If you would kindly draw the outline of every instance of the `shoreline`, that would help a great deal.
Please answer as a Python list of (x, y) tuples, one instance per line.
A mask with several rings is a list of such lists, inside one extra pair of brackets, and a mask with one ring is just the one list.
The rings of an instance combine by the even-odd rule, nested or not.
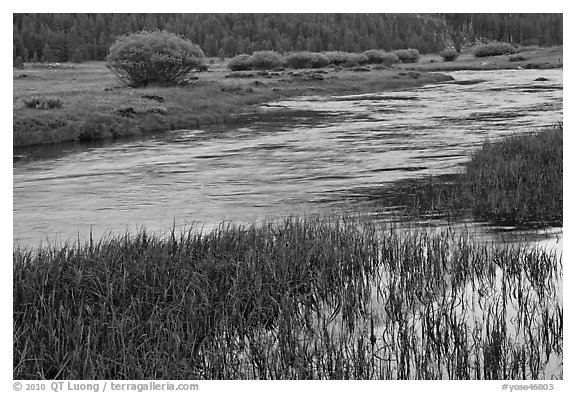
[[(347, 68), (332, 68), (272, 71), (242, 71), (230, 72), (226, 67), (226, 60), (210, 59), (210, 70), (198, 73), (196, 81), (190, 85), (178, 87), (150, 86), (138, 89), (118, 86), (118, 81), (102, 62), (90, 62), (78, 64), (26, 64), (23, 70), (14, 70), (13, 97), (13, 148), (57, 143), (100, 140), (165, 132), (180, 129), (195, 129), (215, 125), (234, 124), (255, 113), (260, 106), (275, 101), (308, 95), (329, 96), (364, 94), (411, 88), (453, 81), (453, 77), (443, 73), (464, 70), (490, 70), (526, 68), (535, 69), (562, 68), (562, 47), (555, 47), (526, 52), (526, 60), (519, 62), (510, 62), (510, 55), (494, 56), (490, 58), (474, 58), (468, 54), (452, 62), (441, 62), (439, 55), (424, 55), (416, 64), (400, 64), (390, 68), (376, 65)], [(53, 109), (40, 109), (28, 106), (33, 99), (59, 101), (61, 106)]]
[[(356, 70), (307, 70), (275, 72), (227, 72), (221, 69), (200, 73), (197, 82), (187, 87), (172, 87), (154, 86), (138, 89), (115, 86), (113, 77), (110, 72), (105, 79), (111, 84), (99, 89), (93, 75), (105, 72), (104, 63), (88, 63), (68, 67), (41, 69), (31, 68), (15, 72), (13, 123), (13, 148), (44, 144), (94, 140), (142, 135), (181, 129), (196, 129), (207, 126), (227, 124), (233, 124), (238, 118), (255, 113), (258, 107), (269, 102), (300, 96), (315, 95), (340, 95), (359, 94), (418, 87), (426, 84), (447, 82), (453, 80), (451, 76), (439, 73), (405, 71), (401, 69), (371, 69), (367, 72)], [(62, 101), (62, 107), (53, 109), (25, 108), (26, 101), (38, 97)], [(20, 81), (30, 86), (17, 94), (18, 85)], [(82, 81), (75, 87), (70, 81)]]

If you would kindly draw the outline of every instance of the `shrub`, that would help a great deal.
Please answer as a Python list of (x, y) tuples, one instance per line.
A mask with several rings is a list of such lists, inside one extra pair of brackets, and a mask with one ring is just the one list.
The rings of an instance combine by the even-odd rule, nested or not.
[(251, 56), (251, 60), (252, 68), (262, 70), (271, 70), (283, 67), (285, 65), (284, 61), (278, 53), (274, 51), (257, 51)]
[(187, 81), (191, 72), (199, 68), (203, 65), (204, 54), (201, 48), (188, 40), (166, 31), (143, 32), (118, 37), (111, 47), (107, 60), (107, 67), (127, 85), (135, 87), (147, 85), (151, 83), (182, 83)]
[(401, 50), (397, 50), (394, 52), (402, 63), (415, 63), (419, 60), (420, 55), (419, 51), (415, 49), (403, 49)]
[(328, 51), (330, 52), (325, 52), (324, 54), (328, 59), (330, 63), (330, 64), (339, 65), (343, 64), (347, 60), (349, 53), (340, 51)]
[(251, 56), (247, 54), (241, 54), (233, 58), (228, 62), (227, 67), (232, 71), (242, 71), (251, 69), (252, 64), (251, 63)]
[(285, 57), (286, 66), (290, 68), (300, 69), (301, 68), (320, 68), (325, 67), (330, 63), (330, 59), (325, 55), (321, 53), (315, 52), (295, 52), (290, 54)]
[(383, 50), (376, 50), (372, 49), (374, 50), (369, 50), (364, 52), (363, 54), (368, 57), (368, 64), (383, 64), (389, 66), (395, 64), (399, 62), (399, 58), (395, 53), (387, 52)]
[(440, 52), (440, 56), (444, 59), (445, 62), (450, 62), (455, 60), (458, 58), (459, 54), (456, 50), (451, 49), (447, 49)]
[(527, 60), (527, 58), (521, 55), (513, 55), (515, 56), (511, 56), (509, 59), (510, 62), (518, 62)]
[(24, 100), (24, 106), (28, 108), (41, 109), (54, 109), (61, 108), (63, 104), (61, 100), (57, 98), (32, 97), (32, 98)]
[(354, 67), (365, 64), (369, 61), (368, 56), (358, 53), (348, 53), (346, 57), (346, 59), (342, 65), (342, 66), (347, 67)]
[(396, 54), (394, 53), (388, 52), (383, 56), (381, 64), (389, 66), (396, 64), (400, 62), (400, 60)]
[(483, 57), (517, 53), (518, 51), (514, 46), (508, 43), (500, 42), (497, 42), (478, 46), (473, 49), (473, 53), (475, 57)]

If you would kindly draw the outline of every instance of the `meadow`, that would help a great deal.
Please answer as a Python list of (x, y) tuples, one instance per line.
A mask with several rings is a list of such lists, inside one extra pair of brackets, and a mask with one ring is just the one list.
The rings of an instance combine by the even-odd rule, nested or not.
[[(444, 63), (439, 55), (428, 54), (408, 59), (405, 63), (390, 63), (390, 56), (397, 62), (399, 56), (381, 51), (368, 51), (364, 54), (346, 54), (342, 52), (328, 52), (324, 54), (303, 53), (288, 55), (286, 60), (295, 67), (278, 70), (259, 70), (229, 71), (230, 59), (207, 58), (207, 70), (197, 74), (193, 83), (179, 87), (151, 86), (136, 89), (122, 86), (119, 80), (105, 66), (105, 62), (68, 63), (56, 64), (26, 63), (23, 69), (13, 69), (13, 146), (92, 140), (136, 135), (178, 129), (191, 129), (224, 123), (235, 123), (239, 115), (256, 111), (259, 106), (267, 102), (303, 95), (337, 95), (371, 93), (395, 89), (402, 89), (450, 81), (452, 77), (439, 73), (457, 70), (484, 70), (524, 68), (562, 68), (563, 47), (545, 48), (527, 48), (514, 54), (477, 58), (471, 53), (464, 53), (454, 61)], [(306, 68), (325, 64), (312, 62), (318, 56), (331, 59), (332, 64), (319, 68)], [(512, 57), (522, 55), (524, 60), (512, 61)], [(340, 60), (351, 64), (344, 67), (337, 65)], [(402, 58), (407, 51), (396, 51)], [(366, 64), (361, 61), (381, 62)]]
[[(224, 61), (216, 59), (208, 70), (198, 74), (198, 79), (191, 84), (183, 86), (149, 86), (139, 89), (123, 87), (103, 62), (58, 65), (30, 64), (23, 70), (14, 70), (13, 117), (13, 143), (14, 147), (38, 144), (93, 140), (129, 136), (180, 129), (193, 129), (218, 124), (235, 122), (237, 116), (256, 111), (261, 104), (290, 97), (305, 95), (348, 94), (383, 91), (451, 80), (447, 75), (435, 73), (409, 74), (401, 70), (374, 69), (370, 72), (360, 72), (350, 69), (288, 70), (276, 72), (268, 71), (247, 71), (229, 72)], [(59, 102), (58, 107), (27, 105), (38, 102)]]

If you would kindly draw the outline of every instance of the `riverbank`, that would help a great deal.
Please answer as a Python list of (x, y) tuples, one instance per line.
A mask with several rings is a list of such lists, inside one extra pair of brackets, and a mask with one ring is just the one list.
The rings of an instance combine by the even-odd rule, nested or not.
[[(450, 81), (452, 77), (437, 73), (408, 72), (403, 70), (372, 67), (362, 67), (351, 69), (289, 70), (274, 72), (261, 72), (253, 71), (231, 72), (225, 68), (225, 62), (211, 64), (208, 71), (199, 73), (197, 82), (185, 87), (149, 87), (136, 89), (118, 86), (118, 82), (103, 63), (63, 64), (52, 67), (28, 65), (25, 70), (14, 70), (13, 125), (13, 146), (18, 146), (111, 138), (180, 129), (192, 129), (212, 125), (233, 122), (238, 116), (255, 111), (260, 105), (268, 102), (297, 96), (355, 94), (416, 87), (426, 84)], [(53, 109), (47, 109), (52, 102), (58, 103)], [(47, 105), (38, 104), (38, 99)]]
[(415, 64), (406, 64), (399, 66), (405, 69), (423, 72), (447, 72), (471, 70), (483, 71), (513, 69), (517, 70), (530, 69), (554, 69), (563, 68), (563, 46), (544, 48), (534, 47), (520, 47), (518, 53), (483, 57), (475, 57), (473, 53), (473, 48), (470, 48), (459, 55), (457, 59), (453, 61), (445, 62), (440, 55), (430, 54), (422, 56), (419, 62)]
[(78, 244), (56, 245), (33, 251), (18, 248), (13, 251), (14, 344), (13, 379), (426, 379), (562, 379), (563, 312), (561, 294), (562, 258), (551, 252), (524, 246), (497, 246), (475, 242), (465, 233), (448, 230), (437, 232), (413, 231), (351, 217), (328, 217), (308, 216), (249, 226), (223, 225), (207, 233), (187, 231), (159, 236), (145, 231)]
[[(471, 69), (481, 70), (526, 67), (546, 68), (553, 64), (562, 67), (562, 47), (525, 50), (518, 54), (476, 58), (469, 54), (463, 54), (456, 61), (443, 63), (437, 55), (424, 55), (416, 64), (399, 64), (391, 68), (375, 65), (346, 68), (328, 68), (309, 70), (258, 71), (229, 72), (225, 61), (213, 59), (207, 71), (199, 73), (196, 82), (186, 87), (150, 87), (135, 89), (118, 86), (118, 82), (103, 62), (49, 65), (41, 64), (26, 64), (24, 70), (14, 70), (13, 89), (13, 147), (20, 146), (132, 136), (178, 129), (190, 129), (240, 121), (243, 115), (256, 111), (259, 106), (265, 103), (297, 96), (318, 95), (339, 95), (373, 93), (389, 90), (408, 89), (428, 84), (451, 81), (452, 77), (438, 72)], [(524, 56), (526, 60), (510, 62), (512, 56)]]

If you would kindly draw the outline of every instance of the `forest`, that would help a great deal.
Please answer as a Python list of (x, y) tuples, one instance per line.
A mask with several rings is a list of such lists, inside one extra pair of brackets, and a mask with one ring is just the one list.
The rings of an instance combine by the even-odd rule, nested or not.
[(28, 62), (78, 62), (96, 60), (105, 60), (110, 46), (118, 36), (139, 31), (166, 30), (183, 36), (200, 45), (207, 56), (231, 57), (243, 53), (249, 54), (261, 50), (274, 50), (279, 52), (302, 51), (334, 51), (360, 52), (370, 49), (394, 50), (404, 48), (416, 48), (422, 53), (437, 53), (443, 49), (452, 48), (458, 51), (466, 47), (480, 42), (503, 41), (515, 44), (547, 46), (562, 45), (563, 29), (563, 14), (313, 14), (71, 14), (13, 14), (13, 59), (19, 58)]

